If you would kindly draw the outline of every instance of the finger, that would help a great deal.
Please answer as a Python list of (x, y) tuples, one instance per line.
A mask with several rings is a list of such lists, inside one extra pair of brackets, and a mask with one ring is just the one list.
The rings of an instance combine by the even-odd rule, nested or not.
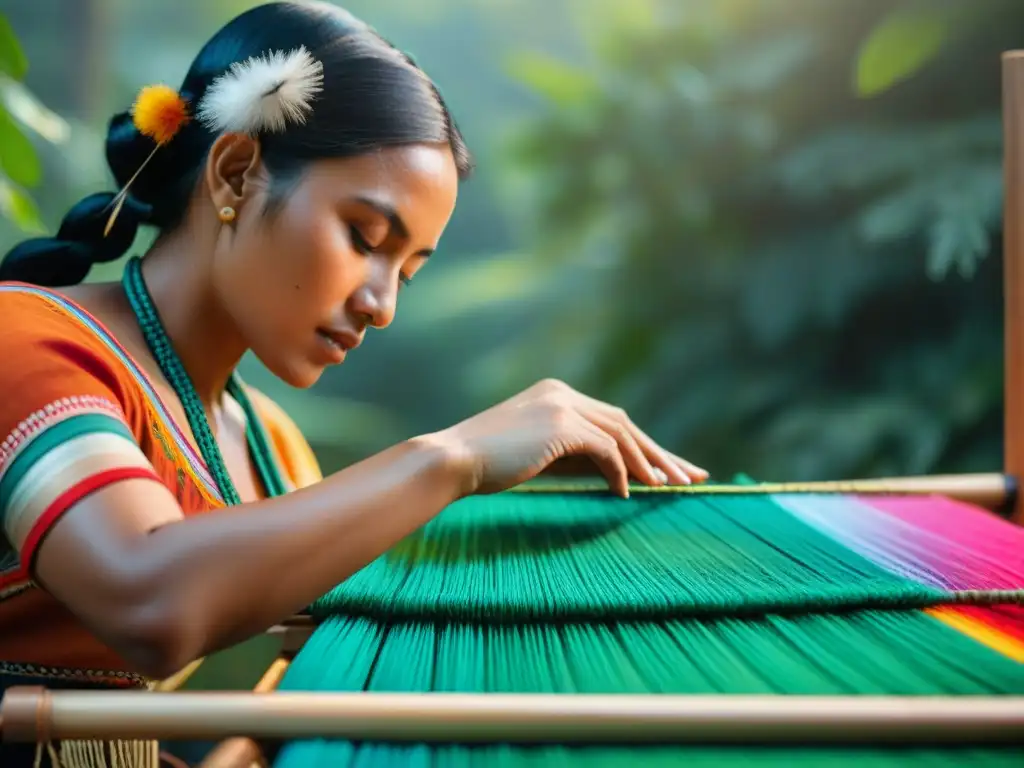
[(641, 482), (654, 486), (663, 485), (667, 480), (667, 474), (653, 465), (644, 451), (639, 444), (627, 425), (621, 423), (610, 417), (598, 412), (583, 413), (583, 417), (616, 440), (621, 454), (630, 473)]
[(695, 465), (688, 461), (669, 452), (668, 454), (674, 462), (695, 482), (703, 482), (707, 480), (710, 475), (708, 471)]
[(649, 464), (656, 470), (665, 474), (665, 481), (677, 485), (689, 485), (695, 479), (694, 474), (700, 476), (702, 471), (697, 471), (691, 474), (690, 470), (700, 470), (692, 465), (684, 466), (679, 463), (673, 455), (661, 447), (648, 435), (633, 423), (626, 413), (620, 409), (606, 405), (601, 411), (607, 415), (610, 411), (610, 417), (622, 423), (644, 454)]
[(611, 491), (624, 498), (629, 498), (629, 473), (617, 442), (605, 432), (580, 415), (575, 429), (577, 437), (571, 444), (580, 446), (573, 453), (584, 453), (590, 457), (607, 480)]
[(583, 410), (592, 413), (599, 413), (624, 425), (629, 431), (649, 462), (655, 470), (666, 473), (666, 482), (688, 485), (694, 482), (702, 482), (709, 477), (709, 472), (681, 458), (662, 448), (649, 436), (633, 423), (626, 412), (620, 408), (573, 391), (573, 396), (583, 404)]
[(705, 481), (709, 475), (707, 471), (688, 461), (677, 456), (658, 445), (652, 438), (630, 422), (631, 431), (653, 466), (665, 472), (676, 482), (683, 484), (699, 483)]
[[(624, 410), (583, 394), (577, 394), (578, 398), (583, 405), (582, 410), (590, 418), (598, 416), (603, 419), (612, 421), (626, 429), (643, 454), (646, 464), (653, 470), (646, 477), (651, 477), (656, 473), (665, 474), (665, 479), (655, 484), (670, 482), (675, 485), (690, 485), (690, 477), (672, 456), (649, 437), (643, 430), (638, 427)], [(647, 479), (648, 484), (653, 484)]]

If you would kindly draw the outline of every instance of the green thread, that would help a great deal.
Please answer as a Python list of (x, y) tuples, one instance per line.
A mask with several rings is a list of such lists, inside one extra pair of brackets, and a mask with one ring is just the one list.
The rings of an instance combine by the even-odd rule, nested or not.
[[(241, 500), (228, 471), (208, 421), (204, 407), (186, 370), (167, 335), (142, 275), (139, 258), (131, 258), (126, 266), (122, 281), (124, 291), (152, 355), (181, 402), (190, 427), (205, 462), (226, 504), (230, 506), (240, 504)], [(259, 477), (269, 496), (283, 495), (287, 489), (275, 462), (269, 443), (258, 416), (237, 373), (232, 373), (227, 385), (227, 393), (238, 402), (246, 417), (248, 446)]]
[(866, 606), (915, 606), (947, 599), (945, 591), (890, 572), (784, 511), (768, 496), (634, 496), (627, 500), (587, 494), (507, 494), (469, 497), (454, 504), (380, 558), (370, 563), (312, 605), (314, 616), (348, 615), (398, 619), (429, 619), (507, 623), (552, 620), (656, 619), (668, 616), (763, 613), (767, 611), (840, 610)]
[[(280, 689), (290, 691), (328, 691), (593, 694), (794, 695), (1019, 695), (1024, 688), (1024, 666), (1004, 657), (926, 615), (912, 612), (866, 612), (850, 616), (817, 615), (740, 620), (729, 618), (656, 622), (512, 626), (422, 622), (398, 623), (337, 617), (315, 633), (292, 663)], [(525, 768), (536, 765), (581, 768), (631, 765), (731, 768), (805, 766), (881, 766), (990, 765), (1005, 768), (1021, 764), (1024, 748), (888, 747), (871, 744), (843, 748), (786, 746), (777, 747), (655, 744), (629, 745), (411, 744), (357, 743), (336, 739), (303, 739), (285, 745), (274, 768), (357, 768), (400, 765), (412, 768)]]
[[(1016, 589), (965, 589), (954, 593), (922, 584), (877, 564), (812, 527), (765, 495), (638, 494), (626, 500), (590, 493), (538, 494), (509, 493), (465, 498), (323, 597), (313, 608), (319, 624), (289, 668), (280, 691), (318, 691), (775, 695), (1024, 695), (1024, 666), (918, 609), (930, 604), (1020, 604), (1022, 592)], [(1007, 768), (1024, 763), (1024, 748), (902, 747), (871, 743), (833, 748), (800, 746), (489, 744), (353, 742), (330, 738), (293, 740), (279, 754), (274, 768), (477, 768), (667, 766), (746, 768), (983, 765)], [(968, 566), (953, 557), (945, 567), (962, 575)], [(908, 561), (920, 542), (903, 537)]]

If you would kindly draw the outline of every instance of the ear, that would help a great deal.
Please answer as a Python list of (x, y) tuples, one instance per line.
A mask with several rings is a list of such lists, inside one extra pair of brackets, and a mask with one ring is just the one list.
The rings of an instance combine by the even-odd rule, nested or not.
[(239, 214), (248, 200), (252, 199), (255, 193), (266, 186), (266, 172), (261, 160), (261, 148), (258, 140), (241, 133), (225, 133), (216, 139), (208, 155), (205, 171), (205, 178), (215, 210), (230, 206)]

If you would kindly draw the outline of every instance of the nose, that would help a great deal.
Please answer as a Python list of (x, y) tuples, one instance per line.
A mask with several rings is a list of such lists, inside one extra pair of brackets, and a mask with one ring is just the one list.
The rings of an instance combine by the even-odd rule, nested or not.
[(350, 300), (350, 311), (360, 317), (370, 326), (380, 329), (386, 328), (393, 322), (396, 311), (398, 284), (397, 278), (392, 275), (386, 277), (382, 276), (369, 280), (354, 293)]

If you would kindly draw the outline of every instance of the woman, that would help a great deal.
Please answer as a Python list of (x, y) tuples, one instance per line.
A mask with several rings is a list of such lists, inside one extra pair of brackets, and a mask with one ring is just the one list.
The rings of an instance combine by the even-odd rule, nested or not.
[[(361, 342), (368, 328), (386, 328), (394, 317), (398, 288), (424, 267), (444, 231), (471, 163), (462, 138), (436, 89), (412, 61), (337, 7), (312, 3), (273, 3), (245, 12), (217, 33), (199, 53), (179, 90), (150, 89), (110, 124), (106, 156), (121, 192), (89, 196), (68, 213), (55, 238), (33, 239), (12, 249), (0, 271), (0, 448), (0, 511), (5, 537), (0, 548), (0, 681), (66, 687), (144, 686), (294, 614), (464, 495), (496, 492), (527, 480), (568, 455), (594, 460), (616, 494), (626, 495), (628, 477), (647, 484), (701, 482), (707, 473), (657, 446), (620, 411), (555, 382), (543, 382), (481, 414), (437, 433), (416, 437), (325, 479), (296, 427), (268, 398), (242, 385), (232, 371), (248, 349), (290, 386), (308, 387)], [(139, 225), (155, 226), (160, 234), (142, 262), (130, 260), (121, 283), (80, 285), (93, 263), (118, 259), (129, 249)]]

